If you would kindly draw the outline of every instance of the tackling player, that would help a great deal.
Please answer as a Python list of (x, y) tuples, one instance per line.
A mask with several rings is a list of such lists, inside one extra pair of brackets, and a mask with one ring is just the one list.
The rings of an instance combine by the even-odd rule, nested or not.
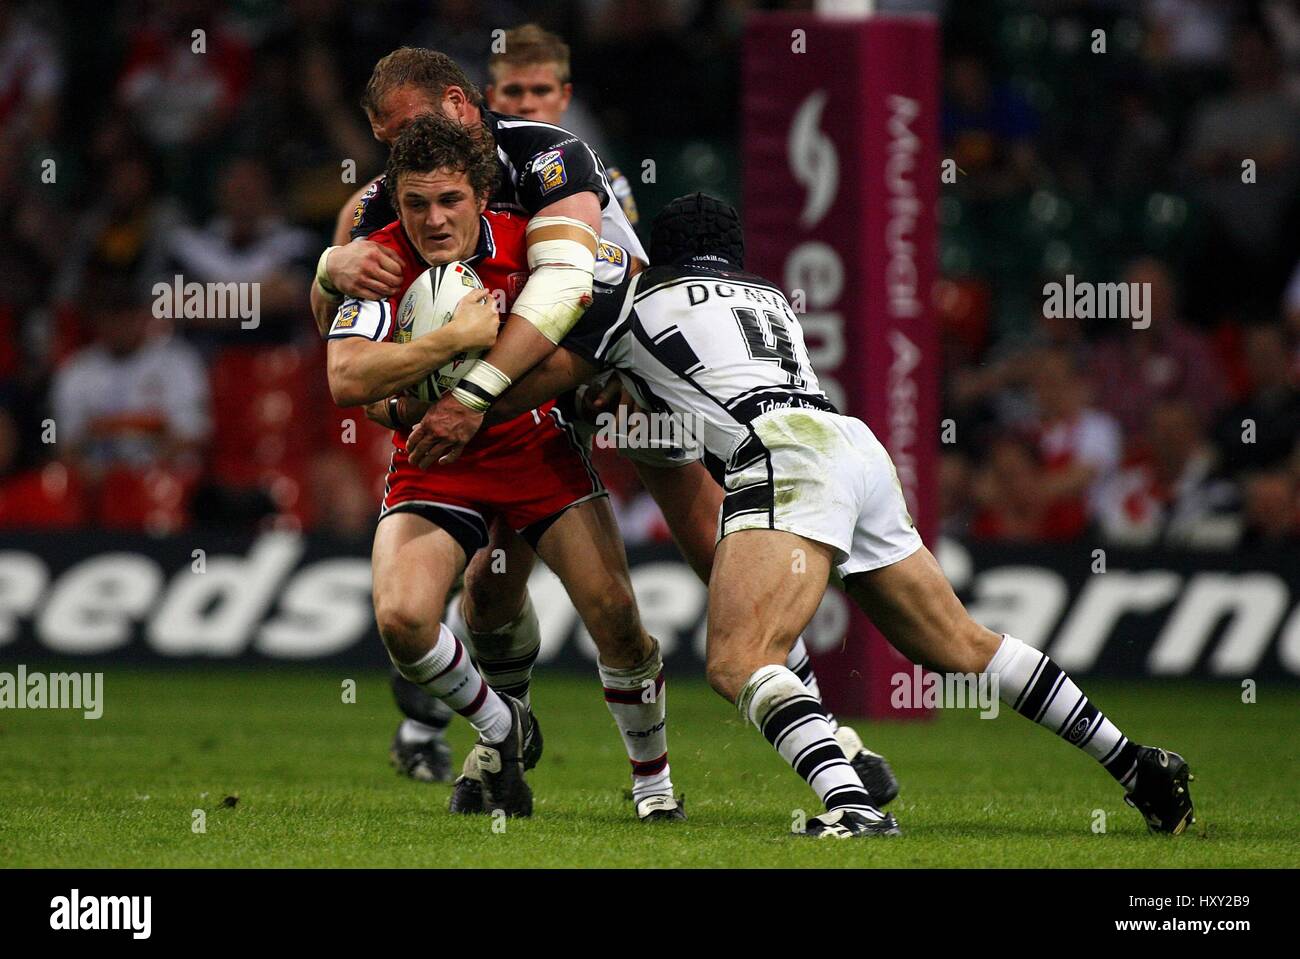
[[(838, 749), (818, 704), (784, 663), (790, 645), (817, 608), (833, 570), (848, 594), (905, 656), (936, 671), (987, 675), (1006, 704), (1092, 756), (1126, 789), (1125, 799), (1142, 813), (1150, 829), (1179, 835), (1193, 819), (1188, 765), (1179, 754), (1130, 741), (1048, 656), (1011, 636), (995, 634), (970, 618), (911, 522), (890, 456), (862, 421), (838, 414), (819, 387), (796, 316), (779, 288), (744, 270), (742, 231), (735, 209), (700, 193), (675, 200), (655, 219), (650, 249), (656, 265), (595, 305), (557, 349), (525, 324), (509, 323), (498, 340), (515, 339), (514, 358), (546, 360), (503, 400), (497, 416), (582, 382), (603, 366), (613, 366), (640, 405), (701, 424), (697, 440), (725, 466), (718, 546), (709, 586), (707, 666), (711, 686), (737, 706), (817, 793), (828, 811), (807, 821), (808, 835), (845, 837), (898, 834), (895, 818), (880, 812)], [(423, 439), (412, 431), (411, 458)], [(792, 572), (792, 555), (804, 559), (799, 572)], [(513, 367), (504, 373), (516, 380), (523, 370)]]
[[(470, 793), (480, 796), (481, 809), (529, 816), (532, 796), (522, 774), (540, 756), (541, 740), (528, 703), (485, 684), (459, 639), (441, 622), (446, 597), (474, 553), (488, 542), (487, 518), (497, 515), (530, 544), (559, 577), (597, 645), (607, 684), (636, 694), (612, 708), (634, 767), (634, 798), (639, 819), (684, 819), (674, 799), (667, 759), (662, 669), (657, 644), (640, 626), (620, 537), (602, 486), (570, 430), (548, 407), (530, 410), (487, 431), (467, 448), (464, 468), (435, 474), (418, 471), (406, 461), (400, 393), (467, 347), (491, 343), (479, 328), (478, 313), (501, 290), (508, 308), (517, 309), (527, 271), (526, 225), (518, 215), (486, 209), (497, 175), (496, 159), (489, 146), (452, 119), (428, 114), (411, 121), (393, 146), (384, 183), (399, 209), (400, 220), (370, 236), (398, 259), (403, 273), (391, 298), (343, 301), (328, 331), (328, 369), (331, 392), (340, 406), (385, 403), (395, 448), (373, 550), (374, 605), (380, 631), (395, 666), (404, 677), (467, 717), (480, 736), (453, 797), (453, 811), (464, 811)], [(409, 343), (410, 317), (397, 314), (402, 293), (427, 267), (455, 260), (471, 265), (489, 289), (470, 293), (448, 326)]]

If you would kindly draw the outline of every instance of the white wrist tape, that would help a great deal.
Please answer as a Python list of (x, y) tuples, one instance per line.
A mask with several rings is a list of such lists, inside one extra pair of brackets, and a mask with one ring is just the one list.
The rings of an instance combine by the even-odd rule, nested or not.
[(485, 412), (496, 399), (511, 385), (511, 378), (492, 365), (483, 360), (478, 360), (463, 376), (452, 392), (453, 397), (470, 409), (479, 412)]
[(591, 302), (597, 237), (589, 226), (574, 218), (546, 216), (530, 219), (525, 233), (531, 237), (539, 231), (558, 226), (577, 228), (591, 238), (590, 246), (577, 239), (566, 237), (530, 240), (527, 253), (531, 274), (510, 312), (521, 315), (553, 343), (557, 345), (576, 323)]
[(330, 246), (322, 253), (318, 261), (316, 271), (316, 282), (327, 297), (337, 300), (342, 298), (342, 294), (330, 281), (327, 265), (329, 254), (338, 247)]

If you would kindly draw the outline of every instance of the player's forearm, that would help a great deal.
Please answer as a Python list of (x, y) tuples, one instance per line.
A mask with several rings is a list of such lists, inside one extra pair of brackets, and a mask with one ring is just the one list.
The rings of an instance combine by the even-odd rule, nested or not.
[(465, 349), (454, 326), (448, 325), (406, 344), (375, 342), (354, 337), (331, 341), (328, 351), (328, 376), (332, 397), (338, 406), (347, 407), (369, 404), (401, 392), (421, 379), (431, 371), (440, 368)]
[(323, 337), (327, 334), (340, 301), (326, 295), (317, 282), (313, 279), (310, 294), (311, 307), (319, 335)]
[(586, 360), (561, 348), (554, 352), (515, 383), (492, 405), (486, 416), (485, 424), (504, 422), (559, 396), (587, 381), (598, 371)]
[(453, 395), (469, 408), (482, 412), (495, 403), (516, 382), (537, 365), (556, 352), (557, 347), (524, 318), (512, 313), (503, 326), (495, 344), (488, 353), (467, 370)]

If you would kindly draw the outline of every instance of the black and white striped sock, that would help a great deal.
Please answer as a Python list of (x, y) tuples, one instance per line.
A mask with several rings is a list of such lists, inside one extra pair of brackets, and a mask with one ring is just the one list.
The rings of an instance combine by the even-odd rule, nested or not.
[(760, 668), (748, 679), (736, 703), (743, 717), (752, 722), (781, 755), (808, 783), (828, 809), (851, 808), (873, 819), (881, 818), (881, 813), (875, 809), (861, 780), (844, 755), (823, 712), (821, 703), (789, 668), (779, 665), (768, 665)]
[[(818, 680), (812, 666), (805, 642), (802, 636), (798, 636), (787, 658), (786, 667), (795, 673), (810, 693), (820, 700), (821, 696)], [(838, 728), (839, 724), (832, 712), (823, 706), (823, 712), (834, 733)]]
[[(510, 622), (496, 629), (481, 632), (470, 628), (461, 609), (458, 616), (449, 623), (463, 642), (468, 636), (468, 645), (473, 649), (479, 670), (486, 681), (496, 692), (508, 695), (520, 701), (526, 708), (530, 708), (530, 686), (532, 673), (540, 647), (540, 625), (530, 596), (526, 594), (524, 604), (519, 614)], [(464, 634), (457, 630), (457, 626), (463, 626)]]
[(1139, 746), (1128, 739), (1088, 698), (1065, 672), (1045, 654), (1019, 640), (1004, 634), (1003, 641), (985, 669), (986, 674), (996, 677), (1000, 699), (1022, 715), (1047, 728), (1096, 759), (1125, 789), (1133, 787)]

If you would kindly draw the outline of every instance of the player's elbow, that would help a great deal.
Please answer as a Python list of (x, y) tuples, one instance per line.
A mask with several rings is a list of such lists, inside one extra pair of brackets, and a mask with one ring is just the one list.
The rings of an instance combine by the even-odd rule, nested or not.
[(328, 361), (327, 374), (331, 396), (336, 405), (342, 408), (352, 407), (366, 404), (374, 399), (367, 394), (365, 386), (356, 369), (356, 364), (351, 356), (331, 354)]
[(565, 216), (537, 216), (528, 225), (528, 261), (531, 273), (513, 308), (513, 312), (524, 317), (550, 341), (557, 344), (576, 323), (592, 300), (597, 234), (586, 224)]

